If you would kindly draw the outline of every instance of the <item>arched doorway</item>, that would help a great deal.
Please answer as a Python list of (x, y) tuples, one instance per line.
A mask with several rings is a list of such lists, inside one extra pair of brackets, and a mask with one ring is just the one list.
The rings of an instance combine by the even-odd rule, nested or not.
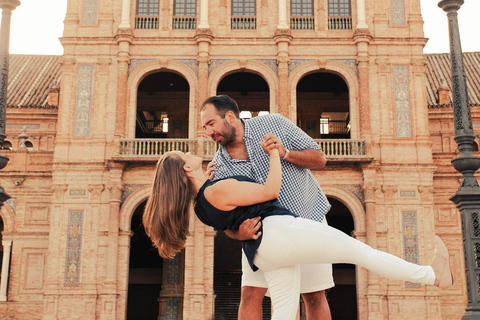
[[(332, 319), (337, 320), (358, 320), (357, 307), (356, 284), (356, 270), (354, 265), (348, 264), (334, 264), (333, 267), (335, 286), (327, 291), (327, 298), (331, 311)], [(353, 232), (355, 227), (353, 218), (348, 208), (341, 202), (333, 198), (327, 198), (331, 204), (333, 206), (327, 215), (327, 220), (329, 225), (342, 231), (349, 235)]]
[(2, 217), (0, 217), (0, 280), (1, 278), (1, 274), (3, 262), (3, 251), (4, 253), (3, 245), (2, 241), (3, 239), (4, 223)]
[[(217, 90), (218, 95), (224, 94), (229, 96), (237, 102), (243, 118), (247, 118), (256, 116), (260, 114), (269, 112), (269, 88), (267, 82), (260, 76), (256, 74), (247, 72), (235, 72), (224, 77), (218, 85)], [(247, 115), (249, 111), (251, 115)]]
[(145, 206), (145, 201), (136, 208), (132, 216), (131, 225), (132, 236), (130, 242), (129, 276), (127, 306), (127, 320), (143, 320), (174, 319), (181, 320), (183, 311), (184, 261), (184, 253), (178, 255), (173, 259), (162, 259), (146, 234), (142, 222), (142, 217)]
[(350, 139), (350, 133), (349, 91), (346, 83), (341, 77), (332, 73), (327, 73), (315, 72), (307, 75), (300, 79), (297, 85), (297, 125), (301, 128), (314, 139)]
[(175, 139), (188, 137), (189, 94), (190, 89), (187, 80), (180, 75), (172, 72), (158, 72), (146, 76), (140, 83), (138, 87), (137, 98), (136, 129), (135, 138), (166, 138)]

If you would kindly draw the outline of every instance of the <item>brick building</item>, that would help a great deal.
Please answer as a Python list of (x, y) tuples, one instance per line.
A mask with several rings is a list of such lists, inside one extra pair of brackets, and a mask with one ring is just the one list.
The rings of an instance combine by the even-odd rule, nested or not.
[[(449, 162), (456, 156), (451, 102), (448, 54), (423, 55), (424, 39), (419, 0), (398, 1), (348, 0), (278, 0), (198, 0), (115, 0), (93, 1), (69, 0), (63, 38), (64, 56), (11, 55), (6, 138), (1, 150), (11, 161), (0, 173), (0, 185), (13, 197), (1, 208), (2, 268), (0, 287), (0, 313), (4, 319), (186, 319), (235, 319), (239, 300), (240, 257), (239, 244), (193, 220), (186, 249), (173, 260), (162, 260), (151, 247), (140, 222), (156, 160), (163, 152), (174, 149), (188, 150), (204, 157), (206, 164), (217, 148), (205, 135), (199, 121), (198, 107), (207, 96), (226, 93), (236, 99), (245, 118), (264, 112), (279, 112), (298, 124), (321, 145), (328, 158), (327, 168), (313, 172), (333, 205), (328, 222), (372, 246), (418, 263), (428, 264), (433, 252), (433, 234), (441, 234), (451, 252), (456, 284), (449, 290), (384, 279), (362, 269), (344, 265), (334, 267), (336, 287), (327, 293), (334, 319), (461, 319), (466, 303), (462, 238), (459, 213), (448, 199), (457, 190), (459, 176)], [(465, 59), (475, 129), (480, 125), (478, 80), (480, 76), (480, 53), (467, 53)], [(269, 312), (267, 299), (264, 308), (266, 318)]]

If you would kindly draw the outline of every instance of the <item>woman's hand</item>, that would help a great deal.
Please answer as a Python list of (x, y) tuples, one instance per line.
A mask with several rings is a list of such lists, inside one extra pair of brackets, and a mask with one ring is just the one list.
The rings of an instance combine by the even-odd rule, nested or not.
[(281, 154), (285, 155), (285, 149), (280, 139), (271, 133), (267, 133), (264, 137), (264, 139), (260, 144), (264, 151), (268, 153), (270, 156), (275, 155), (275, 150), (277, 155), (281, 155)]

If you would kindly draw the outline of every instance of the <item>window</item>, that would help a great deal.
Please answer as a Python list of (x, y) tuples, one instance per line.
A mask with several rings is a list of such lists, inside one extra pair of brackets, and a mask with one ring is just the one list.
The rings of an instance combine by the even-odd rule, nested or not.
[(290, 29), (298, 29), (305, 30), (309, 29), (314, 30), (314, 23), (313, 0), (291, 0), (291, 8)]
[(25, 147), (28, 149), (26, 150), (33, 151), (33, 143), (29, 141), (26, 141), (25, 143)]
[(327, 118), (321, 118), (320, 121), (320, 134), (329, 134), (329, 119)]
[(328, 10), (329, 14), (328, 21), (328, 28), (331, 30), (345, 30), (352, 29), (352, 22), (351, 11), (350, 0), (328, 0)]
[(310, 0), (292, 0), (291, 3), (291, 15), (294, 16), (313, 16), (313, 2)]
[(12, 150), (12, 143), (8, 141), (4, 141), (1, 145), (0, 150)]
[(232, 0), (232, 8), (231, 29), (239, 29), (243, 30), (248, 29), (256, 29), (256, 4), (255, 0)]
[(174, 0), (174, 7), (173, 28), (176, 29), (196, 29), (196, 0)]
[(256, 5), (255, 0), (232, 0), (232, 16), (255, 16), (256, 14)]
[(335, 16), (349, 16), (351, 15), (350, 6), (350, 0), (329, 0), (329, 15), (330, 17)]
[(159, 2), (159, 0), (137, 0), (137, 14), (135, 20), (135, 29), (158, 29)]
[(138, 0), (137, 7), (137, 15), (142, 16), (158, 16), (159, 12), (159, 0)]

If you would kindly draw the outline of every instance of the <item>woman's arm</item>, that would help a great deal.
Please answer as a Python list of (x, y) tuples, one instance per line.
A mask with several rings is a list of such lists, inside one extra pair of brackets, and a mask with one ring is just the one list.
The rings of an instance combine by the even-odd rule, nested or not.
[(219, 182), (205, 189), (205, 198), (217, 209), (226, 211), (231, 210), (238, 206), (247, 206), (271, 200), (278, 198), (280, 190), (282, 176), (280, 159), (277, 149), (268, 149), (264, 147), (262, 142), (261, 144), (265, 151), (269, 153), (270, 157), (269, 161), (270, 163), (269, 173), (264, 185), (256, 183), (244, 181), (238, 181), (234, 179), (227, 179)]

